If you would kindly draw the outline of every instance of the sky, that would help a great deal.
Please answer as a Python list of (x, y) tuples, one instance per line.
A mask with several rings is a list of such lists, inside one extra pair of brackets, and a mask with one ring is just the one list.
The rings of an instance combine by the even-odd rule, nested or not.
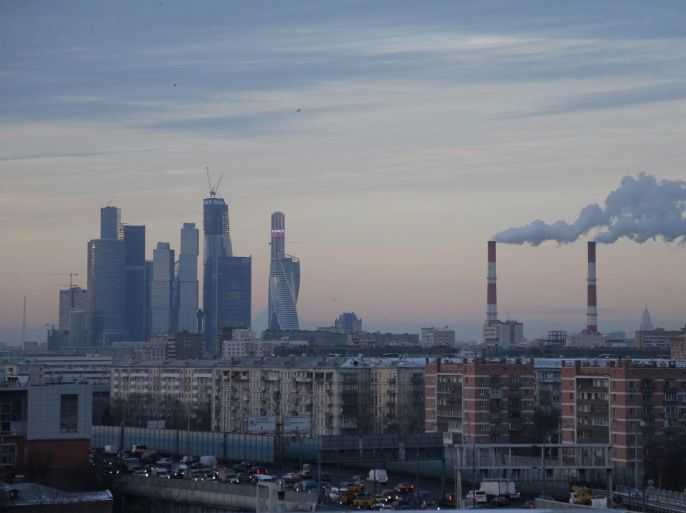
[[(29, 338), (44, 339), (44, 324), (56, 323), (58, 290), (68, 278), (57, 273), (78, 272), (77, 283), (86, 287), (86, 242), (99, 234), (99, 209), (109, 203), (122, 209), (122, 222), (147, 225), (147, 257), (157, 241), (169, 241), (177, 250), (182, 222), (201, 222), (203, 198), (209, 192), (205, 169), (223, 177), (221, 193), (229, 205), (234, 254), (253, 255), (253, 312), (257, 331), (263, 327), (266, 307), (270, 212), (286, 213), (287, 251), (302, 260), (302, 282), (298, 309), (303, 328), (330, 325), (342, 311), (356, 311), (368, 329), (418, 332), (423, 325), (453, 326), (462, 340), (478, 339), (485, 314), (486, 241), (499, 231), (537, 219), (573, 221), (584, 204), (602, 201), (625, 177), (645, 171), (661, 179), (686, 179), (686, 41), (684, 2), (414, 1), (160, 1), (74, 2), (0, 0), (0, 342), (19, 343), (21, 336), (22, 297), (27, 296)], [(684, 245), (652, 239), (642, 244), (623, 239), (598, 248), (599, 329), (636, 330), (646, 304), (658, 326), (673, 328), (685, 325), (686, 283)], [(585, 324), (585, 239), (571, 244), (499, 245), (499, 316), (521, 320), (530, 339), (554, 328), (580, 330)]]

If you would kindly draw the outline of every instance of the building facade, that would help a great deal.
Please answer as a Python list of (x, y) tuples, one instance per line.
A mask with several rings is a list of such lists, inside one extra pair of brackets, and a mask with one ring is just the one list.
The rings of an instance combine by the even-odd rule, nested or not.
[(251, 328), (251, 291), (252, 257), (225, 257), (218, 259), (216, 285), (217, 283), (217, 294), (216, 298), (217, 312), (216, 317), (218, 336), (224, 328)]
[(533, 426), (535, 401), (534, 388), (534, 370), (533, 361), (509, 360), (455, 360), (438, 358), (427, 363), (425, 371), (426, 393), (425, 403), (426, 407), (425, 420), (426, 432), (450, 432), (464, 443), (511, 443), (524, 439), (528, 430)]
[(145, 323), (146, 309), (145, 300), (145, 288), (146, 284), (145, 271), (145, 226), (121, 225), (120, 234), (120, 239), (124, 241), (125, 247), (125, 327), (129, 340), (140, 341), (146, 340)]
[(72, 383), (41, 385), (20, 384), (15, 381), (5, 381), (0, 384), (0, 463), (0, 476), (6, 472), (8, 477), (15, 473), (36, 472), (38, 464), (42, 472), (55, 471), (84, 464), (88, 461), (91, 435), (91, 386), (83, 383)]
[(617, 467), (642, 469), (646, 456), (646, 447), (659, 440), (660, 436), (667, 428), (686, 428), (686, 369), (680, 361), (599, 360), (595, 361), (565, 361), (562, 370), (562, 443), (588, 443), (609, 444), (612, 448), (612, 458)]
[(438, 346), (455, 347), (455, 331), (450, 329), (446, 326), (445, 328), (436, 328), (434, 327), (421, 329), (421, 343), (423, 347), (431, 347)]

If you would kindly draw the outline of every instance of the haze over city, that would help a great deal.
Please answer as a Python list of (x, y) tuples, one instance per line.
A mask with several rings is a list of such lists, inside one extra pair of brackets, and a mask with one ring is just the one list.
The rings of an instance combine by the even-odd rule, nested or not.
[[(660, 181), (685, 179), (684, 136), (686, 48), (680, 2), (625, 2), (621, 4), (514, 2), (374, 2), (264, 2), (256, 4), (205, 2), (201, 5), (166, 1), (105, 4), (82, 2), (10, 2), (0, 5), (0, 212), (4, 221), (0, 257), (0, 342), (20, 343), (23, 296), (27, 296), (29, 337), (44, 340), (44, 324), (57, 322), (57, 294), (65, 279), (54, 273), (78, 272), (77, 283), (86, 287), (86, 241), (98, 237), (100, 208), (110, 203), (121, 208), (123, 223), (147, 225), (147, 257), (158, 240), (177, 246), (181, 222), (202, 223), (202, 199), (207, 196), (206, 165), (214, 176), (224, 175), (220, 194), (228, 202), (234, 250), (253, 257), (253, 329), (265, 327), (269, 262), (269, 216), (275, 209), (287, 213), (288, 249), (303, 262), (298, 310), (303, 328), (330, 325), (341, 311), (356, 311), (370, 330), (415, 331), (427, 325), (453, 326), (459, 339), (478, 339), (485, 314), (486, 241), (502, 231), (540, 220), (575, 222), (583, 206), (603, 203), (626, 175), (636, 179), (643, 170)], [(579, 330), (585, 326), (586, 242), (597, 235), (592, 229), (570, 244), (499, 245), (498, 287), (500, 316), (521, 320), (530, 339), (552, 328)], [(668, 243), (658, 236), (641, 244), (626, 238), (598, 246), (598, 329), (634, 331), (647, 304), (658, 327), (682, 327), (686, 296), (683, 237)]]

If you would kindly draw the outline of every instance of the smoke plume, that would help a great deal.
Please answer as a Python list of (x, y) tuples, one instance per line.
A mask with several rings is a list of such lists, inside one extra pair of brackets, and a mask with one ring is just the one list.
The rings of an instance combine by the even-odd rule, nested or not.
[(686, 242), (686, 182), (682, 181), (658, 180), (650, 174), (640, 173), (637, 177), (625, 176), (622, 180), (621, 185), (607, 196), (604, 207), (594, 203), (583, 208), (575, 222), (570, 224), (562, 220), (548, 224), (538, 219), (527, 225), (507, 229), (494, 235), (494, 240), (502, 243), (538, 245), (545, 241), (553, 240), (562, 243), (570, 243), (594, 230), (599, 230), (594, 240), (601, 243), (612, 243), (623, 236), (640, 243), (660, 237), (669, 242)]

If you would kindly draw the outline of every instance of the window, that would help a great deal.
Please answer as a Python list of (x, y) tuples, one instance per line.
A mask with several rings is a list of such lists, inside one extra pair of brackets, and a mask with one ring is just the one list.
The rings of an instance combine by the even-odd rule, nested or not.
[(78, 395), (74, 394), (63, 394), (60, 398), (60, 431), (68, 433), (75, 432), (78, 430)]
[(16, 463), (16, 444), (0, 444), (0, 466), (14, 466)]

